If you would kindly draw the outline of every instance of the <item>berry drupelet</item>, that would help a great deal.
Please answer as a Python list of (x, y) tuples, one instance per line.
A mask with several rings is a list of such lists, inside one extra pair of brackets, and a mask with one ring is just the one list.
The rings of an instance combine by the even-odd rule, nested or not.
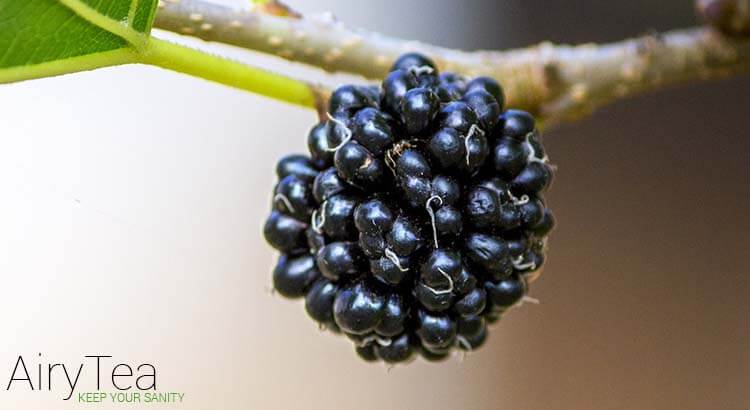
[(282, 253), (273, 272), (274, 289), (287, 298), (305, 298), (305, 310), (320, 326), (348, 337), (365, 361), (406, 362), (418, 354), (431, 361), (445, 359), (454, 349), (475, 350), (487, 341), (489, 323), (494, 323), (510, 308), (522, 301), (528, 290), (528, 278), (543, 266), (547, 237), (556, 222), (542, 195), (551, 182), (552, 172), (530, 113), (505, 108), (503, 90), (495, 80), (485, 77), (470, 79), (451, 73), (439, 73), (432, 60), (415, 52), (400, 56), (380, 87), (346, 85), (338, 88), (330, 98), (327, 120), (313, 126), (306, 138), (310, 156), (290, 155), (280, 160), (276, 169), (279, 180), (273, 192), (272, 210), (263, 230), (268, 243)]

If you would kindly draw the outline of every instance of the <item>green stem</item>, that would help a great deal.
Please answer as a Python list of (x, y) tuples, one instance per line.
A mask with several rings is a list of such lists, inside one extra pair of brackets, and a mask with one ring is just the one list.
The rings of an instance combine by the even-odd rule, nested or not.
[(54, 76), (97, 69), (100, 68), (125, 64), (136, 63), (140, 61), (140, 57), (137, 52), (130, 48), (123, 48), (114, 50), (47, 62), (38, 64), (20, 66), (14, 67), (0, 68), (0, 84), (8, 83)]
[(316, 87), (307, 83), (201, 51), (152, 37), (141, 51), (140, 62), (157, 66), (217, 82), (222, 84), (256, 93), (279, 100), (309, 108), (316, 108), (318, 100)]

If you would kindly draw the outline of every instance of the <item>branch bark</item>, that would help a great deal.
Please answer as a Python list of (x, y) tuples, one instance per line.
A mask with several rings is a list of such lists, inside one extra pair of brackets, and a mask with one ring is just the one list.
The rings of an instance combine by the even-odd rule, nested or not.
[(701, 19), (722, 31), (731, 35), (750, 35), (750, 0), (696, 0), (696, 9), (697, 13)]
[(441, 70), (454, 71), (470, 76), (487, 75), (500, 81), (506, 93), (507, 106), (532, 111), (548, 124), (578, 118), (611, 101), (671, 85), (728, 76), (732, 74), (750, 72), (750, 39), (725, 36), (709, 27), (703, 27), (652, 34), (608, 44), (585, 44), (573, 46), (544, 43), (527, 48), (507, 51), (461, 51), (389, 37), (363, 30), (350, 28), (332, 18), (286, 18), (245, 10), (238, 10), (200, 0), (162, 0), (155, 22), (155, 27), (179, 33), (259, 51), (322, 68), (328, 71), (342, 71), (359, 74), (369, 78), (382, 78), (396, 57), (406, 51), (419, 51), (433, 58)]

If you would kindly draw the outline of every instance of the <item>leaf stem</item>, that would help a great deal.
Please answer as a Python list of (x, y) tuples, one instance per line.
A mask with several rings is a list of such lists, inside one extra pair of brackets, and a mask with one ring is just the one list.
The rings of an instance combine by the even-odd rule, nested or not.
[(49, 77), (71, 73), (92, 70), (105, 67), (140, 62), (140, 57), (138, 53), (130, 48), (120, 49), (47, 62), (31, 65), (4, 68), (0, 69), (0, 84)]
[(320, 104), (318, 95), (320, 90), (315, 85), (257, 68), (191, 48), (152, 37), (142, 51), (140, 62), (157, 66), (213, 81), (233, 87), (238, 88), (308, 108), (316, 108)]

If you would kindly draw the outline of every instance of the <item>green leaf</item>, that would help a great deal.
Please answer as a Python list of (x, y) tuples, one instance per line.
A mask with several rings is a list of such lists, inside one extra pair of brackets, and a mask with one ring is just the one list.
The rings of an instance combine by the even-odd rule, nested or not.
[(147, 44), (158, 0), (0, 0), (0, 83), (10, 82), (61, 74), (138, 61), (140, 52)]
[(150, 32), (159, 0), (0, 0), (0, 84), (63, 74), (128, 63), (148, 64), (180, 72), (260, 94), (283, 101), (311, 108), (322, 105), (321, 89), (308, 83), (187, 47), (151, 37)]

